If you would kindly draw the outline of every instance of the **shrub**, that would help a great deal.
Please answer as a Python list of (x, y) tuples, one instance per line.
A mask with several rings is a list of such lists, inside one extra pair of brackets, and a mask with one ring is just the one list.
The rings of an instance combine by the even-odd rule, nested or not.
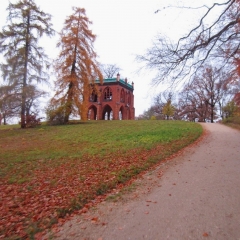
[(37, 118), (37, 116), (33, 114), (31, 115), (27, 115), (26, 118), (26, 126), (27, 128), (31, 128), (35, 127), (39, 125), (41, 125), (41, 119), (43, 118)]
[(47, 124), (50, 125), (63, 125), (64, 123), (64, 119), (65, 117), (63, 109), (61, 107), (57, 108), (51, 107), (53, 106), (48, 106), (48, 108), (46, 110), (47, 120)]

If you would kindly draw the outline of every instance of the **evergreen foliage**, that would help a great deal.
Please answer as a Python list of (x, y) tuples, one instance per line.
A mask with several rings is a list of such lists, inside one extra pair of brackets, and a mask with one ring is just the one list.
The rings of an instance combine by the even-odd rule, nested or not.
[(16, 104), (16, 109), (20, 108), (20, 112), (17, 114), (21, 115), (21, 127), (26, 128), (26, 120), (30, 111), (27, 111), (27, 100), (33, 89), (37, 91), (37, 83), (43, 82), (47, 82), (48, 78), (48, 75), (46, 71), (50, 64), (46, 55), (42, 47), (39, 46), (38, 41), (43, 35), (52, 36), (54, 33), (51, 22), (51, 15), (45, 13), (38, 8), (33, 0), (21, 0), (14, 4), (10, 2), (7, 11), (9, 12), (7, 20), (8, 24), (2, 28), (2, 32), (0, 32), (0, 53), (2, 53), (6, 61), (0, 65), (3, 77), (7, 84), (1, 87), (3, 88), (7, 88), (12, 91), (5, 92), (5, 98), (2, 98), (2, 102), (10, 101), (11, 105)]

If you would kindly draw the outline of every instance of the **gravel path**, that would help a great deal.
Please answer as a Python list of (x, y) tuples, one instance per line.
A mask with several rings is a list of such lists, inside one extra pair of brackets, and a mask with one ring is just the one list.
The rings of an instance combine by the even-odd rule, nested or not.
[(65, 223), (57, 234), (57, 239), (94, 239), (98, 240), (155, 239), (161, 240), (171, 239), (177, 240), (196, 239), (240, 240), (240, 132), (219, 124), (211, 124), (206, 123), (202, 125), (207, 133), (203, 139), (197, 144), (191, 147), (186, 148), (183, 153), (161, 164), (154, 170), (148, 173), (141, 179), (137, 180), (137, 186), (135, 190), (125, 196), (120, 201), (114, 202), (104, 201), (95, 208), (88, 211), (80, 216), (76, 216), (71, 220)]

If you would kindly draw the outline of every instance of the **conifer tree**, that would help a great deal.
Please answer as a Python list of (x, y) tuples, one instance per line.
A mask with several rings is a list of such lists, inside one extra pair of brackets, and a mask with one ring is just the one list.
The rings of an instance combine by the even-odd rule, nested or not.
[(61, 123), (66, 124), (69, 120), (70, 115), (76, 116), (80, 116), (82, 121), (87, 119), (87, 104), (91, 89), (94, 88), (94, 83), (97, 78), (102, 81), (103, 78), (96, 58), (97, 56), (93, 48), (93, 43), (96, 37), (89, 28), (90, 22), (85, 13), (85, 9), (81, 8), (73, 7), (73, 14), (67, 17), (65, 21), (64, 26), (60, 34), (60, 40), (56, 45), (61, 49), (55, 65), (55, 70), (57, 75), (57, 79), (55, 83), (56, 91), (55, 95), (51, 100), (50, 105), (51, 112), (49, 117), (50, 121), (54, 121), (54, 118), (60, 115), (62, 118)]
[(7, 11), (9, 12), (7, 20), (7, 24), (0, 33), (0, 53), (2, 53), (5, 59), (5, 63), (1, 63), (0, 68), (1, 66), (2, 73), (4, 80), (8, 82), (7, 86), (12, 86), (17, 94), (21, 95), (20, 101), (21, 109), (20, 116), (21, 114), (21, 128), (25, 128), (27, 116), (26, 106), (29, 84), (35, 84), (41, 82), (47, 81), (48, 77), (47, 73), (45, 71), (49, 64), (47, 56), (44, 53), (43, 48), (39, 46), (38, 41), (43, 35), (52, 36), (54, 33), (51, 22), (51, 15), (45, 13), (38, 8), (33, 0), (21, 0), (14, 4), (10, 2)]

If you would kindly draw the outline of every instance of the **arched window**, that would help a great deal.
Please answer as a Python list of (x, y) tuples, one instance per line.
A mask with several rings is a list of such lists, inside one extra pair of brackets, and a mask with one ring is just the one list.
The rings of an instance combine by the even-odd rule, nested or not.
[(97, 102), (98, 97), (96, 93), (94, 92), (96, 91), (92, 91), (92, 94), (90, 96), (90, 102)]
[(120, 102), (125, 102), (125, 96), (124, 89), (121, 89), (120, 98)]
[(127, 103), (130, 107), (131, 101), (131, 97), (130, 92), (128, 92)]
[(111, 99), (112, 101), (112, 92), (110, 88), (108, 86), (104, 91), (104, 100), (110, 101)]

